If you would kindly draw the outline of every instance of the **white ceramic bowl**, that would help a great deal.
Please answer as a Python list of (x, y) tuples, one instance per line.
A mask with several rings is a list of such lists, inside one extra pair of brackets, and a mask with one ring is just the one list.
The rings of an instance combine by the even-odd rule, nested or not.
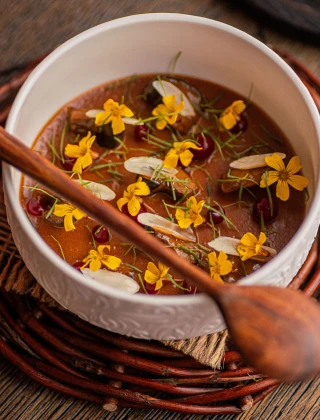
[[(282, 129), (290, 140), (303, 163), (304, 173), (310, 180), (309, 190), (311, 198), (308, 204), (308, 214), (295, 236), (271, 262), (241, 282), (243, 284), (268, 284), (286, 286), (297, 272), (306, 257), (317, 231), (320, 213), (319, 164), (319, 140), (320, 136), (319, 115), (308, 92), (291, 69), (272, 51), (254, 38), (230, 26), (204, 18), (175, 14), (147, 14), (123, 18), (97, 26), (66, 42), (46, 58), (32, 73), (18, 94), (7, 122), (6, 129), (30, 146), (41, 129), (59, 108), (74, 97), (99, 84), (136, 73), (163, 72), (168, 71), (168, 64), (178, 51), (182, 51), (176, 72), (213, 81), (232, 89), (243, 95), (247, 95), (253, 82), (254, 90), (253, 98)], [(127, 295), (98, 283), (90, 282), (56, 255), (35, 232), (19, 203), (20, 173), (5, 164), (3, 169), (8, 217), (16, 244), (28, 268), (47, 292), (63, 306), (94, 325), (126, 335), (149, 339), (173, 339), (186, 338), (215, 332), (224, 328), (224, 322), (216, 306), (206, 295), (186, 296), (163, 296)]]

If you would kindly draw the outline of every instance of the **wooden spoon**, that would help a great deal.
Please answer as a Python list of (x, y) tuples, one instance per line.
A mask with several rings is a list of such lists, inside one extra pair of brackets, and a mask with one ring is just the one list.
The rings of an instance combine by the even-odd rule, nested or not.
[(307, 379), (320, 372), (320, 307), (300, 293), (292, 290), (265, 286), (240, 286), (228, 284), (221, 284), (212, 280), (209, 274), (181, 258), (171, 249), (164, 246), (158, 239), (148, 234), (136, 223), (108, 203), (97, 198), (91, 193), (73, 181), (64, 173), (43, 157), (27, 147), (0, 127), (0, 157), (7, 162), (75, 205), (101, 224), (107, 226), (116, 234), (121, 236), (157, 260), (172, 268), (184, 278), (212, 297), (220, 308), (232, 338), (245, 360), (263, 373), (283, 381), (293, 381)]

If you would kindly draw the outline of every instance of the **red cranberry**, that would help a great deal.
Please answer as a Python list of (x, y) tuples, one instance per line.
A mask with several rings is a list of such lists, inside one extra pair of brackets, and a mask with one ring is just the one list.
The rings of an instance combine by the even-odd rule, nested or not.
[(92, 234), (94, 238), (94, 240), (98, 243), (105, 243), (109, 242), (109, 233), (107, 229), (103, 226), (100, 225), (96, 225), (92, 230)]
[(208, 210), (206, 218), (207, 222), (215, 224), (215, 225), (220, 224), (224, 221), (222, 214), (225, 215), (225, 210), (221, 207), (217, 205), (211, 207), (216, 210), (218, 211), (210, 210)]
[(81, 268), (82, 266), (83, 268), (84, 263), (82, 262), (77, 262), (72, 265), (77, 271), (78, 271), (82, 273)]
[(247, 128), (248, 124), (247, 117), (246, 119), (245, 115), (241, 114), (237, 123), (230, 131), (234, 134), (239, 134), (237, 133), (244, 132)]
[(125, 204), (122, 208), (122, 212), (136, 222), (140, 224), (138, 221), (138, 216), (139, 214), (146, 213), (147, 211), (146, 207), (142, 204), (139, 212), (136, 216), (132, 216), (129, 212), (127, 204)]
[(255, 203), (253, 209), (253, 214), (255, 218), (259, 221), (261, 220), (261, 213), (263, 216), (264, 222), (269, 222), (276, 218), (278, 212), (278, 208), (276, 203), (273, 199), (272, 203), (273, 207), (273, 211), (271, 213), (271, 204), (268, 198), (264, 197)]
[(26, 209), (29, 214), (33, 216), (38, 216), (36, 217), (42, 216), (42, 215), (45, 211), (49, 210), (52, 205), (51, 201), (46, 197), (40, 196), (36, 196), (30, 198), (26, 205)]
[(157, 283), (153, 284), (150, 284), (146, 282), (144, 282), (144, 284), (145, 288), (148, 293), (148, 294), (153, 295), (151, 294), (156, 294), (159, 292), (155, 290), (156, 284)]
[(182, 286), (186, 289), (189, 289), (184, 291), (185, 294), (193, 294), (197, 293), (198, 289), (198, 288), (194, 286), (189, 284), (185, 279)]
[(138, 140), (142, 140), (146, 138), (147, 138), (149, 131), (150, 131), (148, 126), (146, 124), (136, 125), (135, 129), (134, 134), (135, 132), (135, 136)]
[(64, 156), (64, 161), (61, 161), (60, 163), (64, 170), (68, 171), (72, 171), (75, 161), (76, 163), (77, 158), (71, 158), (65, 155)]
[(191, 149), (191, 151), (194, 157), (194, 159), (200, 160), (208, 158), (212, 153), (214, 150), (215, 146), (214, 142), (210, 136), (200, 133), (199, 133), (195, 135), (195, 139), (197, 142), (199, 147), (203, 148), (200, 150)]

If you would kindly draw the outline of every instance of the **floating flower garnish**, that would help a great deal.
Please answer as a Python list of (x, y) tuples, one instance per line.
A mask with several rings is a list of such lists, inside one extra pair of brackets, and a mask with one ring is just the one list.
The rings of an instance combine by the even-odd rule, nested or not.
[(64, 227), (66, 232), (71, 231), (75, 229), (74, 222), (73, 224), (73, 219), (79, 220), (86, 216), (84, 212), (70, 204), (56, 204), (54, 208), (54, 215), (65, 218), (64, 219)]
[(242, 261), (249, 259), (256, 256), (269, 257), (270, 253), (261, 246), (267, 241), (266, 235), (261, 231), (258, 239), (250, 232), (246, 232), (240, 240), (240, 244), (237, 246), (237, 250), (240, 256)]
[(261, 189), (271, 185), (277, 181), (276, 192), (276, 196), (283, 201), (289, 200), (290, 191), (289, 190), (289, 185), (298, 190), (301, 191), (306, 188), (309, 182), (307, 178), (303, 176), (299, 175), (295, 175), (302, 167), (299, 157), (297, 156), (292, 157), (286, 168), (281, 158), (276, 152), (271, 156), (267, 156), (265, 159), (266, 164), (276, 171), (269, 171), (266, 176), (266, 179), (262, 176), (260, 184)]
[(146, 183), (142, 181), (142, 177), (139, 177), (137, 182), (129, 185), (124, 193), (122, 198), (118, 199), (117, 204), (120, 211), (125, 204), (129, 205), (128, 206), (128, 210), (131, 216), (136, 216), (139, 212), (141, 208), (140, 200), (141, 202), (140, 196), (147, 196), (150, 194), (150, 190)]
[(156, 291), (160, 290), (163, 285), (163, 281), (166, 280), (170, 280), (167, 278), (167, 274), (170, 268), (161, 263), (158, 263), (158, 268), (153, 262), (149, 262), (147, 266), (147, 270), (145, 271), (144, 278), (145, 281), (150, 284), (156, 284), (155, 288), (155, 292)]
[(187, 200), (186, 205), (187, 209), (185, 210), (181, 209), (177, 209), (175, 215), (176, 218), (180, 227), (186, 229), (184, 228), (189, 228), (192, 224), (196, 227), (202, 224), (205, 220), (203, 216), (201, 216), (201, 212), (204, 204), (204, 200), (199, 201), (199, 203), (197, 203), (196, 197), (192, 196)]
[[(209, 246), (217, 251), (222, 251), (229, 255), (239, 256), (237, 248), (241, 243), (239, 239), (224, 236), (220, 236), (214, 240), (209, 242), (208, 245)], [(263, 245), (262, 248), (269, 253), (270, 257), (256, 256), (251, 257), (254, 260), (261, 261), (265, 262), (266, 261), (277, 254), (276, 250), (272, 248)]]
[(198, 146), (194, 143), (190, 141), (185, 141), (181, 142), (174, 142), (173, 145), (174, 147), (169, 150), (165, 157), (164, 162), (164, 168), (176, 168), (180, 159), (181, 163), (186, 167), (190, 164), (192, 160), (194, 155), (189, 149), (202, 150), (202, 148)]
[(73, 166), (72, 172), (81, 174), (84, 169), (92, 164), (92, 160), (100, 156), (95, 152), (91, 150), (92, 145), (95, 140), (95, 136), (91, 136), (91, 132), (89, 131), (86, 137), (81, 139), (78, 145), (67, 144), (65, 148), (65, 155), (68, 157), (77, 159)]
[(192, 117), (196, 115), (195, 111), (191, 103), (186, 95), (176, 86), (172, 83), (169, 82), (165, 80), (156, 80), (152, 82), (152, 84), (154, 88), (162, 97), (170, 95), (174, 95), (176, 99), (180, 99), (182, 100), (184, 104), (184, 108), (183, 109), (180, 113), (180, 115), (188, 117), (188, 116), (192, 116)]
[(114, 135), (117, 135), (125, 130), (125, 126), (122, 117), (131, 117), (135, 114), (124, 104), (118, 105), (120, 104), (112, 99), (108, 99), (104, 104), (104, 111), (98, 113), (95, 117), (95, 124), (99, 126), (111, 123), (112, 130)]
[(129, 294), (136, 294), (139, 290), (139, 286), (137, 282), (133, 279), (125, 275), (118, 272), (110, 271), (106, 269), (99, 269), (94, 272), (88, 268), (80, 269), (85, 278), (96, 281), (100, 283), (105, 284), (111, 287), (125, 292)]
[(246, 108), (246, 106), (243, 100), (239, 100), (235, 101), (221, 113), (219, 120), (219, 121), (223, 128), (227, 130), (231, 130), (237, 123), (240, 119), (240, 115)]
[(175, 95), (169, 95), (162, 98), (163, 103), (158, 105), (152, 112), (152, 116), (158, 116), (156, 124), (156, 129), (163, 130), (166, 126), (168, 124), (172, 125), (176, 123), (179, 114), (184, 108), (184, 102), (182, 101), (176, 105), (176, 99)]
[(228, 256), (222, 251), (220, 251), (218, 257), (215, 251), (208, 254), (208, 257), (210, 265), (210, 274), (213, 279), (220, 282), (223, 282), (222, 278), (220, 277), (229, 274), (232, 270), (232, 265), (231, 261), (228, 260)]
[(100, 269), (102, 265), (103, 265), (112, 270), (116, 270), (121, 264), (121, 259), (117, 257), (109, 255), (104, 251), (106, 250), (110, 251), (110, 245), (99, 245), (97, 250), (90, 250), (87, 257), (83, 259), (84, 265), (82, 268), (84, 268), (89, 265), (90, 270), (94, 272)]

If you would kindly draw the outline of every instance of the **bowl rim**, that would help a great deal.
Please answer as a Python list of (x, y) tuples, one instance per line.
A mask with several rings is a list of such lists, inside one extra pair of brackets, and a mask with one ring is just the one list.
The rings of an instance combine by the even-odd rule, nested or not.
[[(28, 94), (37, 80), (58, 58), (83, 41), (106, 31), (134, 24), (155, 21), (181, 22), (201, 25), (217, 29), (240, 38), (267, 56), (292, 80), (306, 104), (314, 124), (318, 139), (318, 148), (317, 152), (319, 162), (320, 148), (320, 121), (318, 111), (308, 91), (294, 72), (280, 57), (267, 46), (250, 35), (238, 29), (224, 23), (202, 17), (175, 13), (148, 13), (124, 17), (100, 24), (81, 33), (66, 41), (45, 58), (32, 72), (20, 90), (15, 100), (6, 123), (6, 129), (13, 134), (20, 110)], [(34, 235), (34, 228), (29, 221), (20, 204), (19, 196), (14, 193), (13, 181), (14, 168), (3, 162), (3, 182), (6, 196), (18, 221), (39, 252), (61, 271), (65, 276), (83, 286), (110, 297), (134, 303), (148, 304), (153, 306), (174, 305), (188, 306), (192, 304), (201, 305), (207, 302), (206, 294), (186, 295), (166, 295), (160, 296), (140, 294), (131, 295), (97, 282), (90, 282), (82, 275), (55, 253), (39, 235)], [(269, 276), (280, 262), (279, 258), (285, 261), (304, 238), (304, 233), (310, 230), (320, 212), (320, 181), (316, 180), (313, 200), (303, 221), (296, 233), (280, 252), (281, 257), (278, 256), (267, 264), (246, 278), (239, 281), (238, 284), (244, 284), (249, 278), (251, 284), (259, 284), (259, 280), (269, 273)]]

